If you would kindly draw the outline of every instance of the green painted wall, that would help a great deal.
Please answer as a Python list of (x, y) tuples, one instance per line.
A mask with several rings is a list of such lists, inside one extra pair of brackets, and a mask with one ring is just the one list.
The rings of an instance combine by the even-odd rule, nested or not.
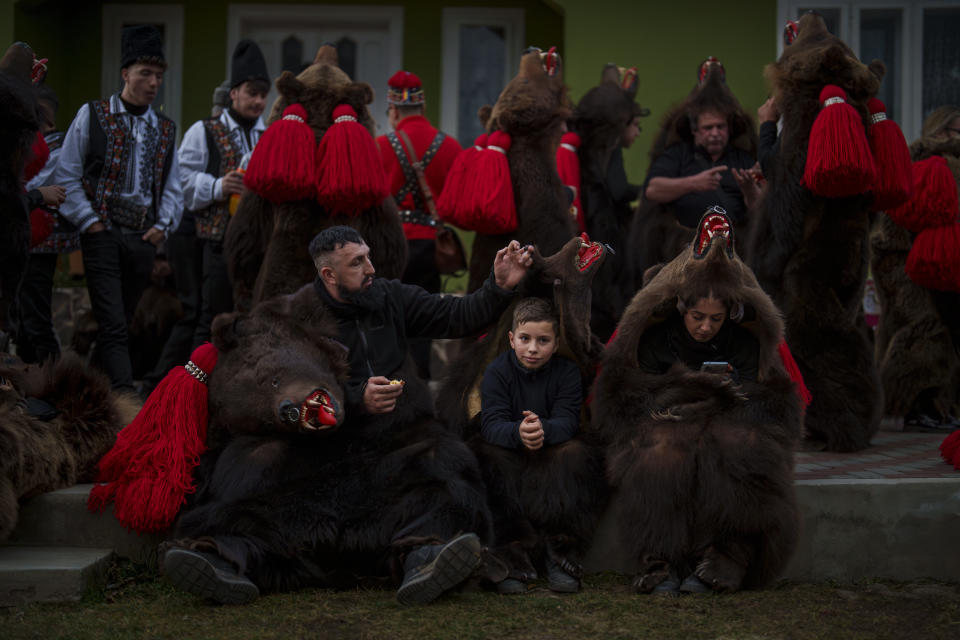
[(637, 65), (639, 81), (638, 101), (652, 111), (643, 123), (641, 136), (625, 154), (627, 173), (631, 181), (638, 183), (644, 180), (650, 145), (666, 110), (687, 95), (695, 84), (698, 65), (709, 55), (717, 57), (726, 67), (728, 84), (746, 109), (753, 112), (768, 97), (762, 75), (763, 66), (775, 58), (779, 28), (776, 22), (776, 0), (732, 0), (716, 3), (687, 0), (622, 2), (615, 0), (555, 0), (565, 11), (564, 75), (574, 101), (598, 83), (602, 66), (609, 61), (625, 67)]
[[(102, 30), (102, 0), (2, 0), (0, 18), (12, 13), (13, 19), (1, 22), (12, 33), (6, 40), (20, 39), (29, 43), (37, 52), (51, 60), (48, 82), (58, 93), (61, 103), (58, 124), (61, 129), (66, 128), (79, 107), (86, 101), (100, 97), (101, 34)], [(135, 0), (124, 4), (182, 4), (184, 8), (184, 76), (182, 80), (181, 132), (193, 121), (209, 115), (211, 90), (226, 77), (227, 9), (229, 4), (262, 4), (265, 0), (209, 0), (185, 2), (166, 0)], [(441, 41), (442, 7), (486, 5), (476, 0), (408, 0), (392, 4), (404, 6), (404, 68), (414, 71), (422, 78), (428, 94), (427, 116), (439, 122), (440, 90), (442, 66)], [(557, 5), (540, 0), (520, 0), (500, 5), (525, 8), (526, 42), (543, 46), (556, 45), (563, 48), (563, 12)], [(389, 0), (354, 0), (348, 4), (389, 5)], [(286, 4), (317, 4), (308, 0), (281, 0)]]

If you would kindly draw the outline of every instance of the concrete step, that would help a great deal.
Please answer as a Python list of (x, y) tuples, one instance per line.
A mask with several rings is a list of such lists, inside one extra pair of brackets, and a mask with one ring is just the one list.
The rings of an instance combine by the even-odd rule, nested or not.
[(124, 528), (116, 519), (109, 508), (102, 513), (94, 514), (87, 509), (87, 498), (93, 484), (82, 484), (39, 495), (25, 501), (21, 504), (18, 525), (5, 544), (17, 546), (44, 546), (112, 549), (117, 556), (148, 564), (156, 564), (156, 547), (165, 537), (158, 534), (138, 534)]
[(0, 606), (17, 606), (33, 602), (51, 602), (78, 601), (88, 590), (101, 586), (105, 579), (106, 571), (113, 553), (110, 549), (58, 547), (0, 546)]

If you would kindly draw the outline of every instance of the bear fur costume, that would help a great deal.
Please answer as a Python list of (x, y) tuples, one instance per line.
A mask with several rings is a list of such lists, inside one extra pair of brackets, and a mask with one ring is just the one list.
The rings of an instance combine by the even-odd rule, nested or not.
[(511, 233), (491, 235), (476, 233), (473, 243), (469, 268), (468, 292), (478, 289), (489, 276), (497, 251), (516, 238), (522, 245), (537, 244), (545, 255), (556, 253), (569, 240), (578, 235), (576, 221), (570, 213), (568, 197), (557, 172), (556, 155), (564, 124), (571, 116), (571, 107), (558, 62), (551, 73), (546, 70), (540, 52), (536, 50), (525, 54), (521, 59), (518, 75), (504, 88), (494, 106), (480, 108), (480, 119), (488, 132), (503, 131), (511, 136), (511, 146), (507, 153), (518, 222), (518, 228)]
[[(438, 396), (438, 413), (448, 426), (463, 435), (478, 458), (494, 520), (494, 555), (508, 566), (509, 577), (526, 582), (538, 575), (533, 558), (541, 558), (545, 551), (570, 574), (578, 578), (582, 574), (579, 564), (591, 539), (607, 498), (600, 447), (581, 433), (565, 443), (532, 452), (522, 452), (523, 465), (508, 450), (484, 442), (479, 433), (481, 403), (480, 386), (484, 372), (492, 360), (509, 348), (507, 333), (512, 327), (513, 305), (487, 335), (468, 347), (454, 362)], [(560, 330), (558, 356), (566, 357), (578, 364), (587, 390), (603, 346), (590, 332), (590, 284), (609, 255), (603, 243), (588, 243), (579, 238), (570, 240), (555, 254), (544, 258), (535, 246), (532, 264), (517, 297), (541, 297), (551, 301), (559, 317)]]
[[(225, 236), (224, 249), (237, 310), (249, 310), (252, 305), (276, 295), (294, 292), (304, 284), (313, 281), (316, 271), (308, 252), (309, 241), (325, 227), (343, 224), (356, 228), (371, 247), (371, 259), (379, 275), (388, 279), (400, 278), (406, 263), (407, 244), (393, 198), (388, 196), (380, 206), (367, 209), (355, 215), (331, 215), (313, 199), (273, 204), (249, 190), (242, 198)], [(348, 104), (354, 108), (359, 122), (374, 135), (375, 123), (366, 106), (373, 101), (373, 90), (367, 83), (354, 82), (339, 67), (335, 48), (329, 45), (320, 46), (313, 63), (296, 76), (287, 70), (275, 81), (279, 95), (272, 108), (267, 124), (277, 121), (287, 106), (298, 102), (307, 110), (308, 120), (318, 142), (332, 123), (333, 110), (340, 104)]]
[(31, 148), (38, 130), (38, 103), (30, 78), (34, 57), (32, 49), (24, 43), (19, 42), (10, 46), (0, 62), (0, 126), (0, 351), (6, 351), (10, 340), (16, 335), (17, 318), (16, 303), (21, 280), (26, 269), (31, 235), (29, 213), (21, 196), (24, 166), (31, 157)]
[(636, 118), (649, 115), (649, 111), (635, 102), (638, 83), (634, 74), (626, 78), (626, 89), (617, 65), (607, 64), (603, 70), (600, 85), (589, 90), (576, 106), (570, 126), (581, 138), (579, 153), (581, 184), (581, 199), (587, 231), (592, 240), (610, 244), (617, 253), (607, 256), (593, 283), (591, 328), (605, 342), (612, 333), (621, 314), (636, 290), (630, 268), (632, 245), (627, 242), (634, 215), (626, 194), (629, 188), (622, 166), (622, 143), (625, 127)]
[[(622, 543), (641, 567), (633, 587), (648, 593), (674, 570), (683, 578), (691, 571), (714, 590), (727, 591), (769, 584), (784, 567), (795, 547), (799, 520), (793, 484), (793, 449), (800, 436), (802, 417), (799, 398), (777, 354), (784, 327), (778, 310), (734, 252), (730, 221), (724, 216), (715, 216), (724, 220), (711, 240), (703, 229), (692, 247), (664, 266), (636, 295), (622, 317), (616, 337), (607, 346), (593, 392), (593, 427), (606, 443), (607, 480), (615, 491), (612, 502)], [(730, 379), (689, 369), (678, 362), (665, 374), (649, 374), (638, 366), (638, 348), (643, 332), (672, 314), (686, 291), (711, 290), (717, 298), (742, 302), (745, 313), (741, 326), (752, 332), (760, 344), (758, 380), (735, 386)]]
[[(344, 415), (343, 383), (347, 372), (346, 351), (336, 340), (336, 324), (310, 284), (296, 292), (261, 303), (250, 312), (219, 315), (214, 324), (213, 339), (220, 356), (209, 381), (209, 449), (195, 472), (197, 490), (177, 518), (173, 544), (217, 553), (231, 562), (263, 591), (291, 590), (308, 586), (355, 587), (363, 577), (399, 576), (403, 553), (414, 545), (443, 542), (461, 532), (474, 531), (485, 544), (491, 537), (491, 521), (476, 460), (466, 445), (433, 417), (430, 393), (410, 360), (389, 376), (406, 381), (395, 411), (381, 415)], [(328, 427), (318, 420), (318, 406), (330, 418), (337, 423)]]
[[(871, 266), (881, 307), (880, 319), (875, 338), (875, 353), (883, 385), (886, 416), (904, 417), (914, 409), (920, 414), (934, 409), (937, 414), (930, 416), (943, 420), (956, 419), (960, 414), (960, 294), (927, 289), (913, 282), (906, 274), (905, 265), (915, 235), (894, 223), (886, 214), (878, 216), (871, 238), (872, 255)], [(915, 162), (938, 154), (945, 159), (960, 190), (960, 139), (947, 140), (924, 137), (911, 144), (911, 156)], [(921, 394), (925, 396), (920, 402), (925, 406), (916, 406)]]
[[(679, 143), (694, 144), (689, 114), (709, 109), (728, 115), (729, 146), (743, 150), (756, 157), (758, 141), (754, 119), (742, 106), (726, 84), (723, 67), (719, 64), (709, 64), (702, 82), (696, 85), (682, 102), (670, 109), (664, 117), (649, 154), (651, 164), (671, 145)], [(635, 291), (642, 286), (644, 272), (652, 266), (669, 262), (685, 248), (693, 234), (692, 230), (678, 223), (672, 206), (646, 200), (641, 192), (641, 200), (629, 232), (632, 263), (630, 269)], [(747, 239), (747, 224), (737, 223), (736, 232), (740, 238)], [(748, 211), (748, 221), (752, 213)]]
[(97, 462), (112, 446), (120, 429), (132, 419), (137, 411), (136, 403), (130, 397), (113, 394), (108, 378), (83, 364), (79, 358), (66, 356), (56, 363), (42, 367), (24, 364), (15, 356), (3, 355), (0, 361), (0, 542), (8, 538), (18, 521), (19, 501), (35, 495), (94, 480)]
[(823, 198), (801, 185), (811, 127), (820, 111), (819, 93), (827, 83), (842, 87), (867, 127), (869, 114), (865, 103), (876, 94), (885, 69), (878, 60), (864, 66), (845, 43), (829, 33), (820, 15), (806, 14), (799, 21), (799, 35), (775, 63), (769, 64), (764, 71), (783, 116), (783, 125), (768, 172), (766, 192), (755, 220), (750, 254), (757, 279), (784, 314), (787, 341), (813, 398), (805, 417), (805, 436), (830, 451), (856, 451), (867, 447), (881, 420), (883, 408), (882, 387), (862, 317), (862, 302), (870, 252), (869, 235), (873, 220), (870, 193), (842, 198)]

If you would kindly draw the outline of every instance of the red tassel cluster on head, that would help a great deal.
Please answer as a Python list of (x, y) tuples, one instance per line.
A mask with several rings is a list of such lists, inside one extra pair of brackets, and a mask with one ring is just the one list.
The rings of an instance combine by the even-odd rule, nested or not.
[(50, 152), (49, 148), (43, 136), (38, 131), (31, 147), (31, 154), (29, 159), (24, 168), (24, 179), (28, 182), (34, 178), (43, 168), (46, 164), (49, 158)]
[(872, 189), (874, 197), (872, 207), (874, 211), (883, 211), (897, 207), (908, 201), (913, 194), (913, 184), (910, 152), (904, 136), (899, 126), (887, 117), (885, 105), (878, 99), (872, 98), (867, 105), (871, 115), (871, 123), (868, 129), (868, 139), (877, 170), (877, 180)]
[(941, 444), (939, 448), (942, 456), (946, 462), (953, 465), (955, 469), (960, 470), (960, 430), (956, 430), (947, 436)]
[(205, 343), (194, 351), (188, 364), (171, 370), (155, 389), (133, 421), (119, 433), (115, 445), (98, 463), (98, 484), (91, 490), (87, 507), (94, 512), (102, 511), (110, 502), (114, 502), (114, 514), (123, 525), (138, 532), (164, 531), (171, 525), (188, 494), (194, 491), (192, 473), (205, 449), (208, 413), (206, 380), (216, 365), (218, 351), (211, 343)]
[(473, 184), (476, 177), (476, 165), (481, 152), (487, 147), (488, 134), (482, 134), (476, 138), (474, 145), (463, 150), (457, 155), (445, 180), (443, 190), (436, 203), (438, 216), (444, 221), (465, 229), (469, 229), (475, 214), (471, 197), (475, 192)]
[(571, 214), (575, 217), (580, 233), (586, 232), (586, 228), (581, 201), (581, 179), (578, 152), (581, 141), (580, 136), (572, 131), (563, 134), (556, 156), (558, 174), (562, 183), (573, 191), (573, 200), (571, 204)]
[(375, 141), (368, 130), (358, 122), (356, 111), (350, 105), (342, 104), (333, 109), (333, 123), (322, 138), (316, 152), (317, 200), (324, 208), (334, 214), (358, 215), (365, 209), (380, 205), (389, 193), (379, 150)]
[(314, 159), (316, 143), (313, 130), (307, 123), (307, 113), (301, 104), (292, 104), (284, 110), (283, 117), (270, 125), (261, 137), (253, 152), (243, 179), (245, 186), (271, 202), (285, 202), (313, 198), (316, 192)]
[(960, 292), (960, 222), (953, 222), (952, 224), (928, 228), (920, 232), (914, 240), (907, 258), (905, 269), (908, 276), (917, 284), (923, 287), (934, 290)]
[(869, 191), (876, 182), (876, 168), (861, 118), (855, 109), (846, 102), (846, 94), (839, 86), (827, 85), (821, 92), (819, 99), (823, 107), (816, 119), (810, 132), (803, 184), (817, 195), (833, 198), (852, 196)]
[(479, 233), (488, 234), (501, 234), (513, 232), (518, 227), (518, 221), (507, 154), (511, 145), (511, 135), (501, 131), (494, 131), (489, 135), (487, 147), (480, 153), (476, 163), (475, 178), (472, 197), (475, 208), (471, 228)]

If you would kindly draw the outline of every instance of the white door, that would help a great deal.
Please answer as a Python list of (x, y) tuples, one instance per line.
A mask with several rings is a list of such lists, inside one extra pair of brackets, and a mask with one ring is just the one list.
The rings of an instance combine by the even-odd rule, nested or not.
[[(266, 15), (255, 5), (234, 5), (230, 7), (229, 46), (231, 53), (238, 39), (249, 38), (257, 42), (263, 52), (271, 77), (276, 78), (286, 69), (296, 74), (312, 62), (320, 45), (328, 43), (337, 46), (341, 68), (354, 80), (368, 83), (373, 88), (375, 99), (368, 107), (377, 125), (378, 135), (389, 131), (386, 115), (386, 84), (389, 77), (402, 67), (402, 8), (348, 7), (324, 7), (322, 11), (310, 6), (271, 5)], [(272, 85), (267, 104), (272, 105), (277, 93)]]

